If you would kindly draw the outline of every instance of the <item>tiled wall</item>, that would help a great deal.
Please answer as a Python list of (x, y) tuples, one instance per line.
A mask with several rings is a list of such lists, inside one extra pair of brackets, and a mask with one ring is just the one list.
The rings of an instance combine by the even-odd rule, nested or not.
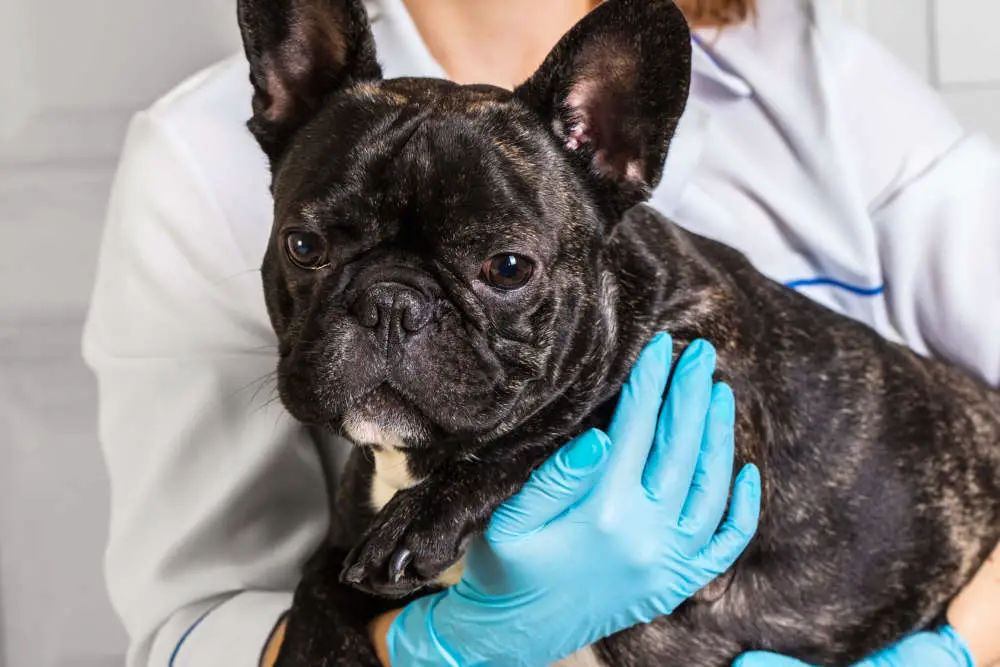
[(876, 37), (938, 90), (967, 127), (987, 132), (1000, 145), (1000, 0), (840, 0), (845, 13)]

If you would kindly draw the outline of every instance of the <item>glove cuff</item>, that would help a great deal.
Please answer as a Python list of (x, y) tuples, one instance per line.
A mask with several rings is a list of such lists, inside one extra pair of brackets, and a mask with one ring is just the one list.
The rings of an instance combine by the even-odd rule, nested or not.
[(437, 634), (433, 624), (433, 611), (446, 593), (442, 592), (415, 600), (405, 607), (390, 626), (386, 637), (391, 663), (395, 667), (440, 667), (443, 663), (449, 667), (461, 667), (460, 663)]
[(943, 643), (947, 646), (951, 654), (961, 661), (961, 667), (976, 667), (969, 647), (957, 632), (949, 625), (945, 625), (940, 629), (938, 634), (941, 638)]

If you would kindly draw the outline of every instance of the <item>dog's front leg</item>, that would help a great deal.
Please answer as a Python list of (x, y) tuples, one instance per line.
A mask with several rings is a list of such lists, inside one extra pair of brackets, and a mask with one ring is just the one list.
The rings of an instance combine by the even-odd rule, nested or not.
[(550, 452), (542, 446), (522, 446), (516, 449), (496, 445), (471, 457), (449, 463), (411, 488), (398, 492), (379, 513), (365, 534), (346, 559), (342, 580), (362, 590), (393, 598), (407, 595), (435, 582), (442, 573), (461, 559), (470, 539), (485, 529), (494, 510), (521, 488), (533, 470)]
[(292, 607), (289, 612), (285, 634), (275, 667), (381, 667), (368, 634), (368, 626), (375, 617), (400, 603), (391, 604), (339, 582), (338, 578), (347, 550), (324, 545), (306, 566), (302, 579), (296, 590)]

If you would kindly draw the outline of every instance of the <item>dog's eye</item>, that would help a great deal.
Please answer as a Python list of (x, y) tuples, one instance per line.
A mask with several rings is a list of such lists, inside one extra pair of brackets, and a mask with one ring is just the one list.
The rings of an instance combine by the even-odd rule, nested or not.
[(534, 262), (522, 256), (512, 254), (496, 255), (485, 262), (482, 268), (482, 279), (492, 286), (502, 290), (513, 290), (524, 286), (531, 279), (534, 269)]
[(325, 241), (318, 235), (313, 233), (300, 231), (291, 231), (286, 236), (286, 251), (292, 262), (305, 269), (315, 269), (323, 267), (327, 262)]

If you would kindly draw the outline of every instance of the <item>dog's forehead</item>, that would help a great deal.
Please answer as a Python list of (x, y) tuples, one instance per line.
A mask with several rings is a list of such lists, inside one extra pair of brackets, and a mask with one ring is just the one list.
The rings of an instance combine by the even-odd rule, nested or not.
[(338, 100), (325, 125), (312, 133), (312, 143), (295, 162), (298, 186), (281, 197), (292, 201), (292, 215), (317, 220), (344, 210), (366, 209), (364, 218), (371, 220), (419, 209), (425, 218), (441, 220), (470, 217), (542, 219), (548, 191), (556, 189), (560, 159), (537, 119), (513, 99), (511, 92), (487, 86), (461, 86), (445, 81), (421, 79), (398, 79), (354, 86)]
[(502, 107), (511, 108), (517, 107), (513, 93), (508, 90), (494, 86), (482, 84), (472, 85), (461, 85), (447, 80), (431, 78), (402, 77), (356, 84), (345, 90), (344, 95), (360, 101), (375, 101), (386, 104), (400, 106), (415, 104), (424, 106), (433, 105), (441, 110), (462, 111), (470, 112), (495, 110)]
[(540, 120), (507, 90), (487, 85), (459, 85), (449, 81), (426, 78), (402, 78), (356, 84), (339, 93), (321, 114), (323, 128), (339, 136), (356, 150), (368, 148), (374, 139), (398, 143), (421, 129), (442, 133), (462, 128), (490, 135), (491, 140), (502, 141), (511, 134), (527, 136), (539, 126)]

